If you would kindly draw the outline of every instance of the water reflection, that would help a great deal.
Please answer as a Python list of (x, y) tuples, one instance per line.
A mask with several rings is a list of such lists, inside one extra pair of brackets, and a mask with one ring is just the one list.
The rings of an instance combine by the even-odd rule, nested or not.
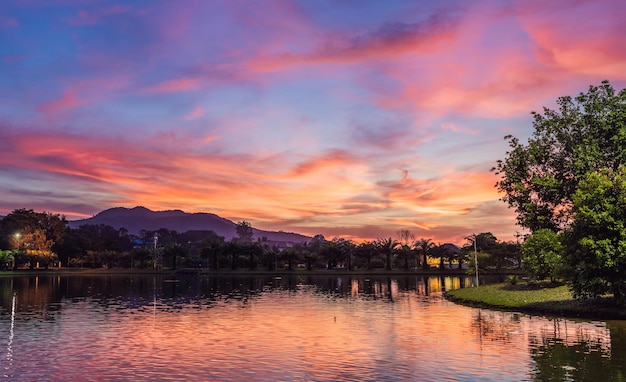
[(623, 321), (595, 322), (554, 319), (458, 306), (442, 299), (445, 290), (471, 286), (471, 278), (446, 277), (344, 277), (311, 275), (295, 277), (192, 276), (188, 277), (138, 276), (96, 276), (0, 278), (0, 347), (3, 351), (2, 374), (6, 379), (45, 380), (100, 379), (245, 380), (470, 380), (493, 381), (545, 380), (622, 380), (626, 374), (626, 327)]
[(474, 315), (471, 331), (479, 340), (481, 344), (496, 342), (505, 345), (522, 342), (528, 343), (531, 365), (530, 372), (534, 381), (626, 381), (626, 321), (575, 321), (566, 319), (531, 317), (517, 313), (512, 313), (484, 310), (478, 310)]
[(534, 374), (536, 380), (601, 381), (622, 381), (626, 379), (626, 364), (624, 342), (619, 340), (624, 338), (625, 329), (624, 322), (609, 322), (605, 325), (601, 323), (591, 324), (568, 325), (566, 321), (555, 321), (553, 329), (542, 332), (541, 337), (533, 336), (529, 339), (531, 356), (534, 362)]

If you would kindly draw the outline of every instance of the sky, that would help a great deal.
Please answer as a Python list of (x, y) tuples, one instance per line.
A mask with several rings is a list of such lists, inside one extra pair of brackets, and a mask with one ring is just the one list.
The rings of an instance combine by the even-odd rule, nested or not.
[(495, 186), (498, 177), (490, 170), (509, 148), (504, 136), (511, 134), (525, 142), (533, 131), (531, 112), (555, 107), (557, 97), (578, 94), (606, 79), (617, 89), (626, 88), (626, 2), (619, 0), (422, 1), (406, 0), (192, 0), (170, 1), (11, 0), (0, 3), (0, 216), (19, 208), (62, 214), (70, 220), (87, 218), (107, 208), (143, 206), (156, 211), (178, 209), (188, 212), (211, 212), (236, 222), (246, 220), (256, 228), (362, 241), (397, 236), (400, 230), (409, 230), (415, 237), (462, 244), (471, 233), (491, 232), (501, 241), (513, 241), (520, 228)]

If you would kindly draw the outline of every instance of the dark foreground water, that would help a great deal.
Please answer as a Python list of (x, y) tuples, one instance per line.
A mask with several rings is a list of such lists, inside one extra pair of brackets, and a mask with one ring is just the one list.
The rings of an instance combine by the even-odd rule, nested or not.
[(192, 380), (241, 381), (572, 381), (626, 381), (626, 321), (577, 321), (463, 307), (442, 299), (442, 290), (470, 286), (470, 281), (464, 278), (414, 277), (373, 278), (357, 277), (224, 277), (192, 276), (175, 279), (159, 276), (69, 276), (0, 278), (0, 379), (22, 381), (51, 380)]

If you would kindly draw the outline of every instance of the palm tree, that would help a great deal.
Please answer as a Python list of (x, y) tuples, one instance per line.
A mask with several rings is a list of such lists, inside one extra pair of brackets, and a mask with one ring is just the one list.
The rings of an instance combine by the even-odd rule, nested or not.
[(357, 257), (362, 261), (364, 261), (366, 269), (371, 269), (371, 261), (372, 257), (376, 254), (376, 243), (367, 241), (358, 245), (356, 252)]
[(431, 239), (426, 239), (422, 238), (422, 239), (417, 240), (414, 245), (415, 249), (420, 253), (421, 253), (423, 257), (422, 266), (423, 269), (427, 269), (429, 268), (427, 258), (431, 251), (435, 246)]
[(398, 249), (398, 253), (399, 257), (403, 260), (404, 265), (403, 266), (404, 269), (407, 270), (409, 269), (409, 260), (412, 256), (412, 250), (410, 246), (408, 245), (399, 245)]
[(449, 264), (450, 264), (455, 253), (450, 249), (448, 245), (439, 243), (439, 244), (433, 247), (431, 251), (434, 257), (439, 258), (439, 269), (442, 271), (445, 267), (444, 263), (447, 258)]
[(385, 239), (378, 239), (377, 244), (378, 249), (385, 255), (386, 259), (386, 270), (391, 270), (391, 259), (399, 243), (391, 238)]

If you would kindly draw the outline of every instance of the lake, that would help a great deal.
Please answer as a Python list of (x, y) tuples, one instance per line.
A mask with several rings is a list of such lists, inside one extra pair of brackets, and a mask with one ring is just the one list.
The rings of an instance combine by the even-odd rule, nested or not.
[(231, 276), (185, 276), (73, 275), (69, 276), (0, 277), (0, 377), (5, 380), (186, 380), (253, 381), (613, 381), (626, 380), (626, 321), (591, 321), (544, 317), (461, 306), (443, 299), (443, 290), (472, 286), (471, 277), (394, 277), (306, 276), (283, 277)]

